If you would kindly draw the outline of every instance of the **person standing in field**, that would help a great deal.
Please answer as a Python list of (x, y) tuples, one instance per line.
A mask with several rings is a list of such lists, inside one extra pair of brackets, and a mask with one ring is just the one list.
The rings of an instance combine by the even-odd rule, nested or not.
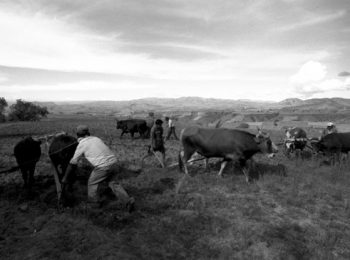
[(148, 127), (147, 134), (147, 138), (150, 137), (150, 132), (152, 128), (154, 125), (155, 121), (154, 116), (154, 112), (149, 112), (148, 116), (146, 120), (147, 126)]
[(173, 136), (174, 134), (174, 138), (177, 140), (179, 140), (176, 134), (175, 127), (175, 125), (174, 120), (168, 117), (165, 117), (165, 120), (168, 126), (167, 137), (166, 135), (166, 140), (169, 140), (172, 134)]
[[(160, 152), (162, 155), (161, 161), (162, 167), (165, 167), (165, 151), (163, 133), (163, 128), (162, 126), (163, 122), (161, 119), (157, 119), (151, 130), (151, 151), (155, 153), (156, 152)], [(156, 154), (153, 155), (157, 156)]]
[(69, 178), (76, 170), (79, 158), (83, 156), (91, 163), (94, 168), (90, 175), (87, 188), (88, 198), (88, 203), (95, 208), (100, 206), (100, 199), (98, 193), (98, 188), (99, 184), (105, 181), (109, 181), (109, 186), (117, 198), (126, 207), (129, 212), (134, 209), (134, 198), (129, 196), (122, 186), (118, 182), (116, 178), (120, 168), (117, 163), (117, 159), (114, 153), (103, 142), (99, 137), (91, 136), (88, 127), (84, 125), (79, 125), (76, 130), (76, 132), (78, 139), (78, 145), (65, 174), (62, 180), (64, 187), (68, 182)]

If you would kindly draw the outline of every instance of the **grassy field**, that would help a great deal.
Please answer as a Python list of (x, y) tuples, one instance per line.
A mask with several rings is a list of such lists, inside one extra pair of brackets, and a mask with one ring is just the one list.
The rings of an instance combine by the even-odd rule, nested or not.
[[(123, 168), (120, 173), (120, 180), (129, 193), (136, 198), (136, 211), (130, 214), (125, 212), (112, 199), (106, 185), (100, 189), (106, 200), (102, 208), (91, 211), (85, 211), (86, 195), (86, 183), (90, 167), (80, 167), (78, 181), (75, 185), (73, 205), (62, 212), (57, 211), (53, 171), (45, 146), (41, 146), (43, 153), (36, 170), (36, 183), (32, 192), (28, 194), (22, 190), (23, 181), (19, 172), (0, 175), (0, 254), (2, 259), (75, 259), (79, 258), (94, 259), (291, 259), (350, 259), (350, 167), (348, 163), (333, 167), (322, 164), (317, 160), (286, 159), (281, 152), (275, 159), (269, 160), (261, 155), (255, 157), (257, 164), (254, 172), (260, 172), (262, 176), (248, 185), (241, 171), (230, 164), (225, 171), (222, 179), (216, 176), (220, 166), (212, 160), (209, 172), (205, 172), (202, 163), (196, 163), (190, 167), (191, 176), (186, 177), (175, 168), (159, 168), (154, 158), (147, 159), (144, 168), (140, 172), (140, 161), (150, 140), (124, 138), (120, 140), (113, 118), (93, 117), (64, 117), (50, 119), (40, 122), (0, 124), (0, 168), (16, 165), (12, 154), (14, 144), (26, 135), (39, 135), (63, 131), (73, 134), (75, 126), (81, 123), (89, 125), (92, 134), (101, 137), (115, 152)], [(166, 143), (168, 165), (176, 161), (180, 146), (177, 141), (171, 140)], [(278, 142), (283, 133), (273, 132), (271, 138)], [(285, 167), (287, 176), (280, 174)]]

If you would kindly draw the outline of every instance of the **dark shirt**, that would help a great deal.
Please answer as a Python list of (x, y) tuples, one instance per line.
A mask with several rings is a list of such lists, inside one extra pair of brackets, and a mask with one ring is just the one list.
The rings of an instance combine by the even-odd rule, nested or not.
[(162, 149), (164, 146), (163, 131), (163, 127), (158, 125), (154, 125), (151, 130), (151, 138), (152, 148), (155, 150)]

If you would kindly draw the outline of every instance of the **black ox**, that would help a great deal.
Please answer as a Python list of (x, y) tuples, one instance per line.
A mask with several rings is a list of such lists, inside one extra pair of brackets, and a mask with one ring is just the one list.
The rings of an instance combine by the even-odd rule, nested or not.
[(16, 171), (20, 168), (24, 182), (24, 188), (30, 189), (34, 181), (34, 175), (36, 164), (39, 160), (41, 155), (41, 140), (36, 140), (29, 136), (23, 139), (17, 143), (14, 147), (14, 154), (17, 164), (18, 165), (10, 168), (0, 171), (0, 173), (10, 173)]
[(55, 169), (60, 182), (63, 177), (70, 161), (74, 154), (78, 143), (77, 139), (75, 137), (65, 134), (60, 134), (62, 135), (55, 136), (52, 141), (49, 147), (49, 156)]
[(121, 129), (122, 131), (120, 137), (121, 139), (125, 132), (126, 133), (130, 133), (131, 137), (134, 138), (134, 134), (138, 132), (141, 138), (145, 138), (147, 137), (149, 132), (149, 128), (146, 121), (142, 119), (127, 119), (125, 120), (116, 120), (116, 129)]
[(34, 175), (36, 164), (39, 160), (41, 155), (41, 141), (35, 140), (31, 137), (27, 137), (20, 141), (15, 145), (14, 150), (14, 155), (17, 161), (18, 167), (21, 171), (24, 182), (24, 188), (31, 188), (34, 181)]
[(252, 156), (259, 152), (266, 153), (271, 157), (277, 152), (277, 147), (272, 142), (269, 136), (263, 133), (259, 129), (259, 133), (256, 135), (243, 131), (235, 129), (230, 129), (220, 128), (214, 129), (206, 128), (202, 128), (195, 126), (184, 128), (181, 132), (180, 138), (183, 148), (183, 152), (180, 152), (179, 157), (179, 166), (181, 171), (184, 162), (185, 173), (188, 174), (187, 165), (188, 161), (195, 152), (207, 158), (216, 157), (223, 158), (218, 176), (221, 176), (224, 169), (228, 161), (238, 161), (246, 177), (246, 181), (249, 182), (249, 172), (251, 163), (246, 162), (252, 158)]
[(312, 146), (315, 152), (324, 154), (324, 155), (333, 157), (333, 162), (334, 164), (336, 157), (339, 161), (341, 153), (347, 154), (350, 150), (350, 132), (346, 132), (348, 133), (332, 133), (324, 136), (319, 140), (315, 140), (311, 141)]

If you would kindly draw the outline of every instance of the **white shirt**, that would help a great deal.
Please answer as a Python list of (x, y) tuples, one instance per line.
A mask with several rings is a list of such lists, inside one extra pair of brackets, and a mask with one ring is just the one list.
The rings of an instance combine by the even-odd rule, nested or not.
[(170, 127), (174, 127), (174, 124), (172, 120), (173, 119), (169, 119), (168, 124), (169, 129)]
[(103, 142), (100, 138), (92, 136), (88, 136), (86, 137), (77, 139), (79, 143), (77, 147), (74, 155), (70, 162), (72, 164), (77, 164), (80, 157), (84, 155), (87, 160), (95, 167), (103, 167), (108, 166), (117, 162), (116, 156)]

